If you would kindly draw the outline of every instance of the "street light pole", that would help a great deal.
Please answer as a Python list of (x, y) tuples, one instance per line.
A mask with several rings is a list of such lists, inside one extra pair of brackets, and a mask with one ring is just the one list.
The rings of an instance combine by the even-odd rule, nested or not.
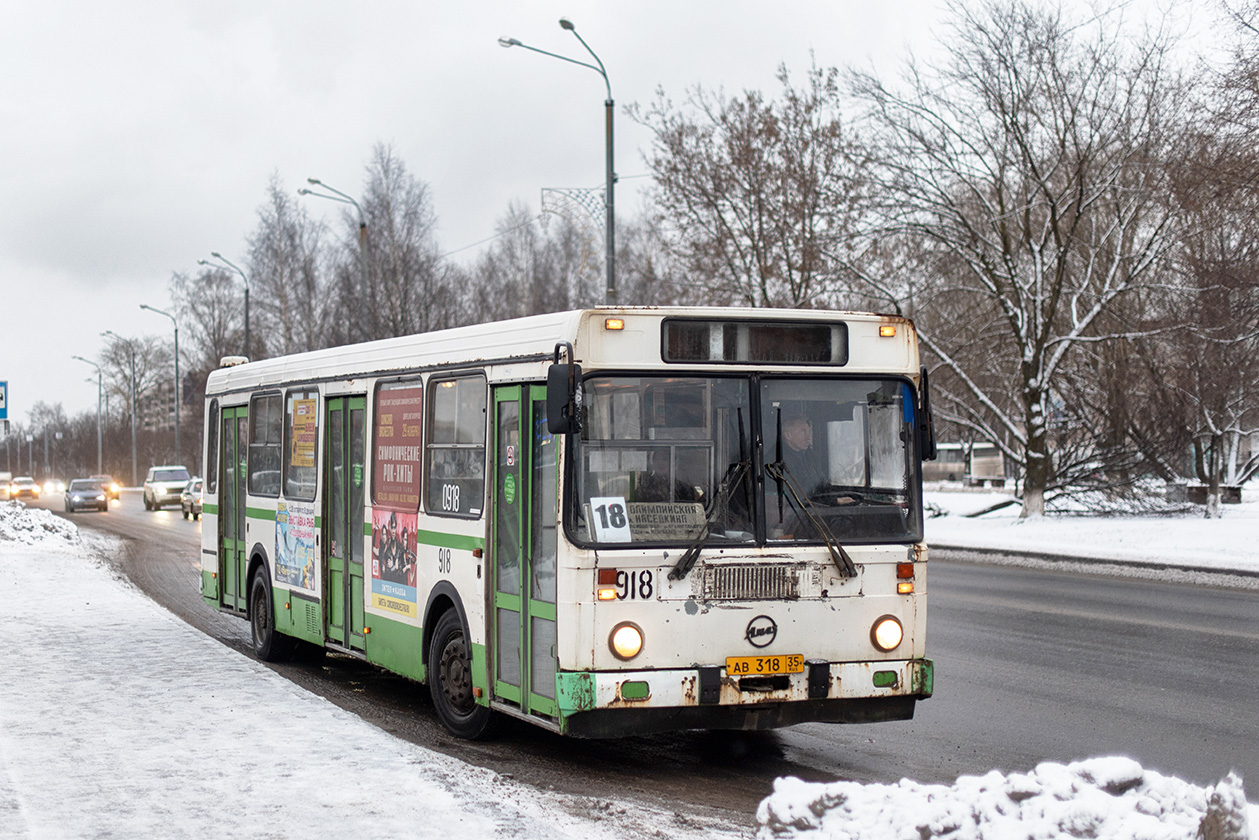
[[(368, 275), (369, 267), (367, 251), (368, 241), (368, 231), (364, 212), (360, 205), (353, 197), (330, 186), (316, 178), (308, 178), (307, 182), (312, 185), (320, 187), (335, 195), (331, 195), (304, 188), (298, 188), (298, 194), (304, 196), (308, 195), (352, 205), (358, 213), (359, 219), (359, 237), (362, 292), (368, 293), (371, 288)], [(371, 303), (372, 318), (375, 318), (378, 310), (373, 296)]]
[(615, 306), (618, 298), (615, 270), (615, 228), (614, 187), (616, 180), (614, 169), (614, 146), (613, 123), (614, 103), (607, 74), (602, 62), (580, 35), (571, 21), (562, 17), (558, 23), (563, 29), (572, 32), (596, 63), (591, 64), (536, 48), (523, 43), (516, 39), (504, 37), (498, 39), (498, 43), (505, 48), (517, 46), (564, 61), (594, 70), (602, 76), (606, 86), (605, 115), (606, 156), (605, 167), (605, 198), (606, 224), (605, 239), (606, 253), (605, 260), (606, 274), (605, 305)]
[(99, 365), (83, 357), (75, 355), (71, 358), (87, 363), (96, 369), (98, 376), (98, 406), (97, 410), (98, 432), (98, 465), (97, 474), (103, 473), (103, 440), (101, 406), (102, 406), (103, 382), (102, 370)]
[(229, 268), (241, 276), (244, 283), (244, 304), (245, 338), (244, 354), (246, 358), (250, 358), (250, 291), (248, 277), (240, 268), (217, 252), (211, 252), (211, 256), (220, 261), (223, 265), (216, 264), (203, 259), (197, 260), (199, 264), (215, 268)]
[(177, 321), (174, 316), (169, 313), (141, 303), (140, 308), (162, 315), (170, 319), (174, 327), (174, 370), (175, 424), (175, 464), (183, 464), (181, 449), (180, 418), (182, 405), (180, 394), (178, 327)]
[(127, 345), (130, 353), (131, 374), (130, 400), (132, 460), (131, 487), (137, 486), (138, 471), (137, 466), (136, 421), (136, 388), (135, 351), (134, 344), (131, 340), (125, 339), (110, 330), (106, 330), (100, 334), (104, 337), (110, 337), (117, 341)]

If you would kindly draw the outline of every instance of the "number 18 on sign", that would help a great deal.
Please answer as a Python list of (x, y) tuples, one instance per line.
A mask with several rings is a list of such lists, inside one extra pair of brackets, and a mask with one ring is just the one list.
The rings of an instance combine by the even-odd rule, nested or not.
[(626, 511), (626, 500), (622, 497), (592, 497), (590, 501), (595, 537), (598, 542), (631, 542), (631, 534)]

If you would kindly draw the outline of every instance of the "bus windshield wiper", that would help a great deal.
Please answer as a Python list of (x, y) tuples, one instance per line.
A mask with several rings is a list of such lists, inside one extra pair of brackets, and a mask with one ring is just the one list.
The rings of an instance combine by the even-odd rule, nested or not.
[(740, 484), (750, 467), (749, 462), (745, 460), (731, 464), (717, 490), (713, 503), (706, 516), (705, 521), (694, 539), (667, 576), (671, 580), (681, 580), (685, 578), (696, 562), (703, 547), (712, 532), (714, 524), (718, 518), (728, 507), (732, 488)]
[(853, 561), (823, 519), (818, 515), (816, 507), (806, 494), (802, 493), (795, 479), (791, 474), (786, 464), (781, 459), (765, 465), (765, 472), (781, 486), (785, 486), (798, 507), (821, 536), (836, 567), (844, 577), (857, 577), (857, 571)]

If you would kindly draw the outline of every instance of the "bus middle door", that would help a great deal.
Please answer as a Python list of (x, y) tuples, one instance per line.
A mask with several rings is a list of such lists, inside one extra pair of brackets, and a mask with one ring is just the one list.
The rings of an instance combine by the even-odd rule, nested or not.
[(344, 648), (364, 649), (364, 499), (365, 419), (366, 401), (364, 397), (329, 397), (326, 402), (326, 420), (324, 526), (324, 569), (325, 633), (329, 641)]
[(546, 427), (546, 388), (538, 385), (496, 387), (494, 393), (494, 422), (493, 545), (491, 561), (493, 581), (493, 684), (496, 697), (518, 704), (522, 711), (554, 717), (558, 712), (556, 701), (556, 591), (558, 486), (557, 445)]

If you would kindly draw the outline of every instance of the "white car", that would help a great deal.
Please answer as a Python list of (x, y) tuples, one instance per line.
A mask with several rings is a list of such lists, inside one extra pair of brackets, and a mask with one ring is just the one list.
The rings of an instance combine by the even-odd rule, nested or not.
[(143, 486), (144, 505), (146, 510), (157, 510), (166, 505), (180, 504), (183, 491), (191, 477), (186, 467), (178, 465), (151, 466), (146, 476)]

